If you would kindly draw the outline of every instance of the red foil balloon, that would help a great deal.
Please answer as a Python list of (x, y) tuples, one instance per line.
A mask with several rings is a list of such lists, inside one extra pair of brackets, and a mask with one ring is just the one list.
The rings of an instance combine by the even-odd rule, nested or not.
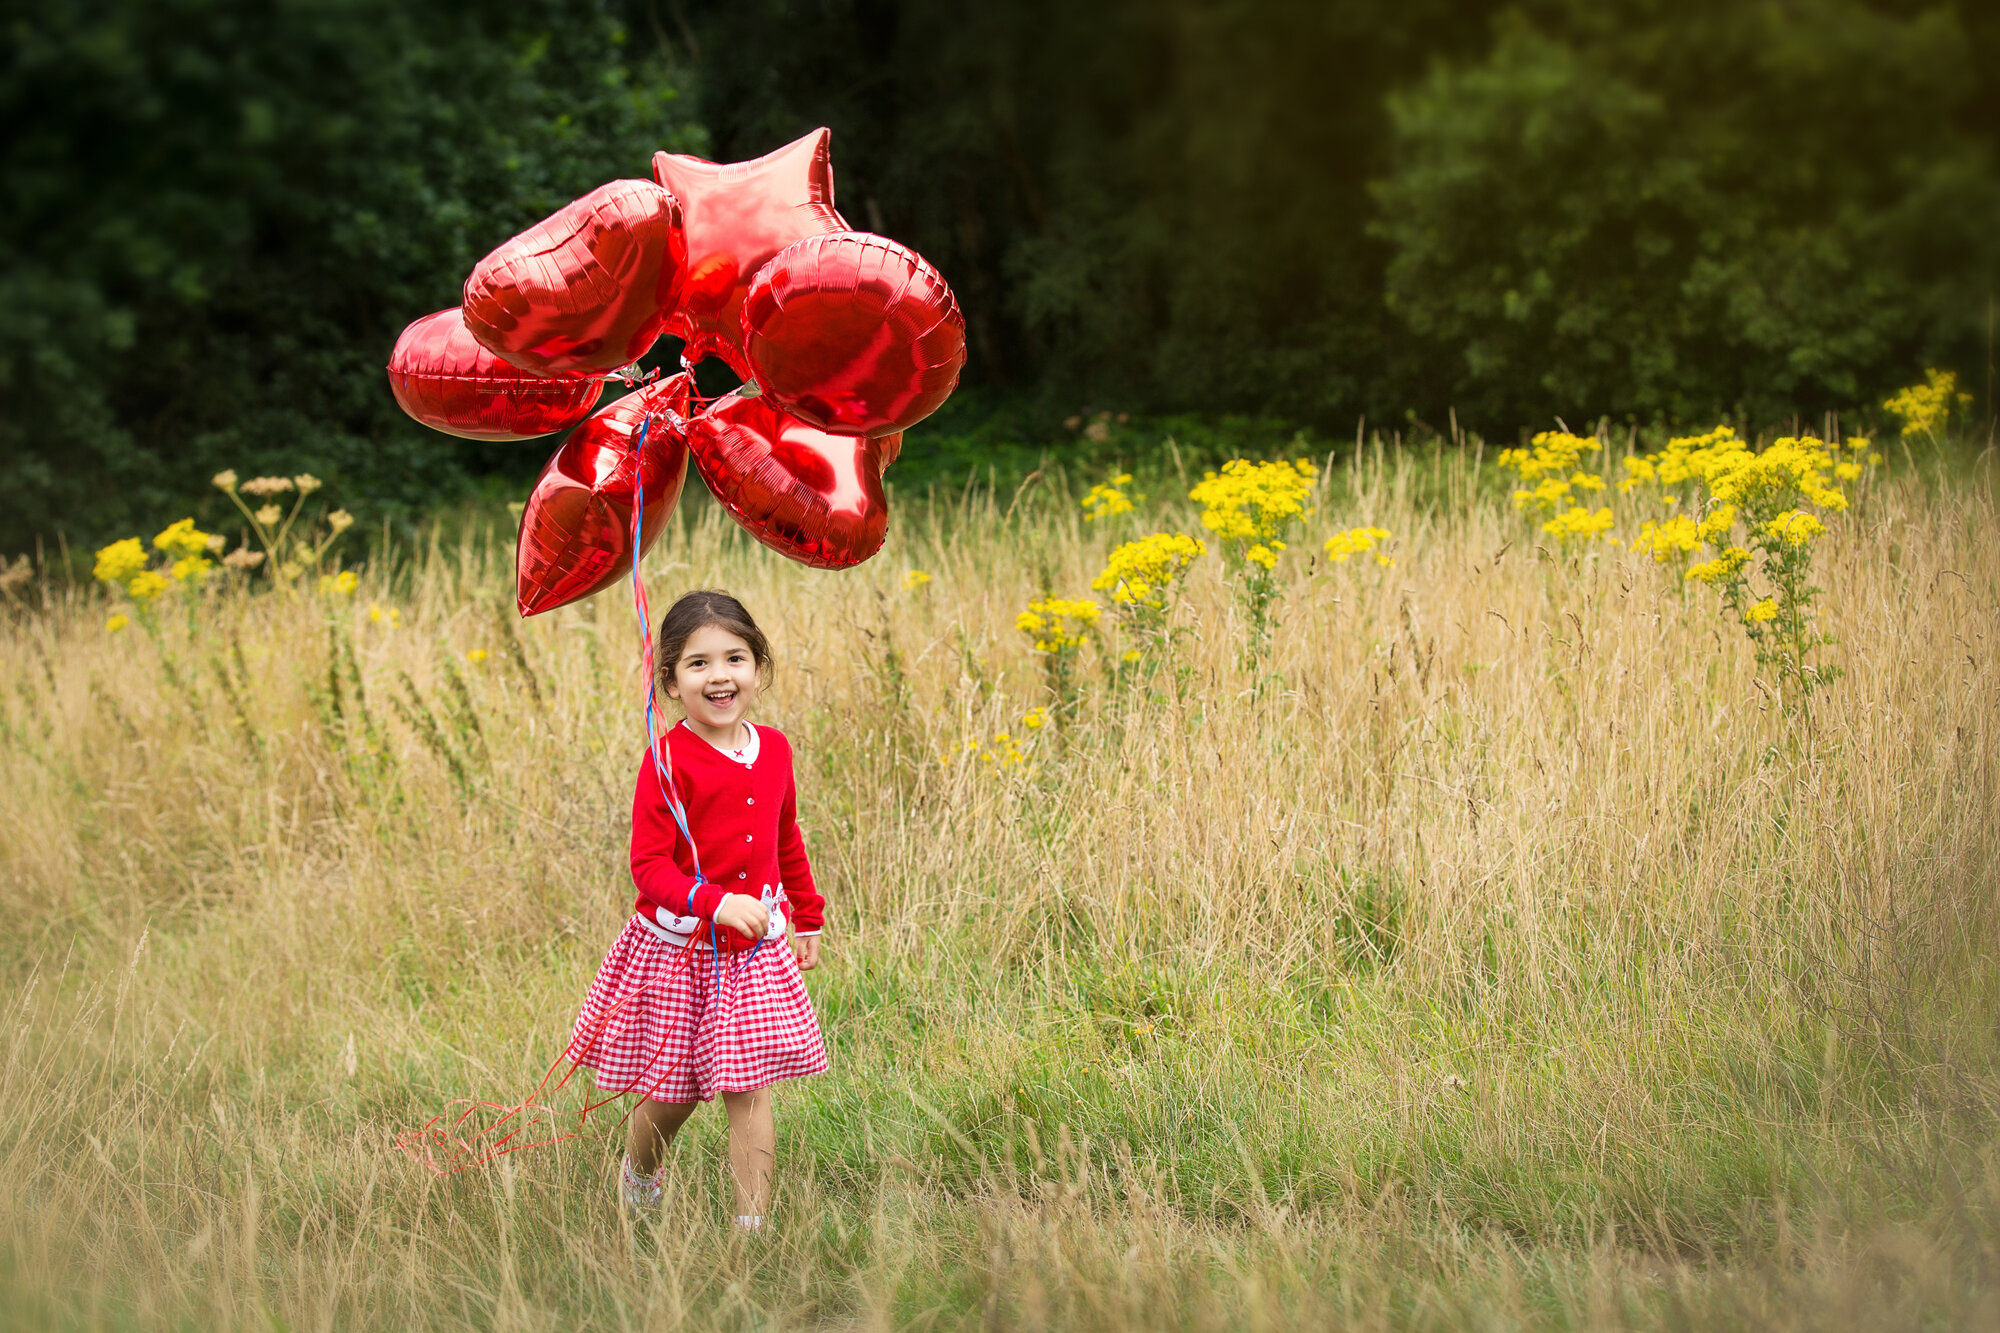
[[(525, 618), (598, 593), (631, 571), (635, 474), (644, 476), (644, 514), (638, 554), (643, 558), (671, 513), (685, 483), (689, 456), (681, 425), (663, 415), (668, 411), (686, 416), (692, 383), (685, 373), (627, 395), (594, 415), (567, 439), (546, 464), (523, 511), (517, 553), (517, 606)], [(641, 424), (650, 414), (654, 418), (645, 441), (642, 467), (634, 445)]]
[(842, 568), (861, 563), (881, 549), (888, 523), (888, 508), (881, 482), (881, 453), (901, 446), (899, 437), (834, 436), (787, 415), (763, 398), (729, 394), (688, 424), (687, 439), (703, 478), (737, 522), (762, 543), (799, 562), (821, 568)]
[(482, 344), (511, 364), (541, 374), (613, 370), (632, 363), (654, 344), (680, 299), (687, 255), (679, 200), (651, 181), (617, 180), (600, 187), (498, 247), (477, 264), (464, 286), (463, 305), (467, 325)]
[(740, 313), (751, 279), (779, 250), (807, 236), (849, 230), (835, 207), (829, 131), (823, 127), (763, 157), (747, 162), (721, 165), (686, 155), (655, 153), (653, 164), (655, 181), (682, 201), (687, 248), (687, 279), (666, 331), (686, 341), (685, 358), (690, 365), (711, 354), (721, 357), (741, 378), (753, 377), (743, 350)]
[(809, 237), (785, 248), (753, 277), (742, 308), (743, 347), (761, 390), (786, 412), (832, 433), (880, 436), (907, 430), (935, 411), (955, 388), (966, 357), (964, 322), (950, 289), (936, 270), (915, 252), (887, 238), (866, 233), (848, 232)]
[(537, 376), (504, 362), (480, 344), (465, 326), (457, 307), (424, 316), (407, 327), (395, 345), (386, 370), (396, 401), (411, 417), (432, 428), (464, 438), (499, 441), (527, 439), (565, 429), (588, 416), (601, 394), (601, 382), (595, 378)]

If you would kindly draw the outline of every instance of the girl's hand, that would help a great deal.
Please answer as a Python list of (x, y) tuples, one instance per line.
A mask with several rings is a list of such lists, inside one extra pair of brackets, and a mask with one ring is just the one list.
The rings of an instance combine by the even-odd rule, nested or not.
[(717, 925), (733, 929), (751, 940), (762, 939), (768, 930), (770, 919), (768, 910), (757, 897), (732, 893), (724, 896), (714, 915), (714, 920)]
[(819, 964), (819, 935), (800, 936), (795, 934), (790, 937), (790, 943), (801, 972), (812, 970)]

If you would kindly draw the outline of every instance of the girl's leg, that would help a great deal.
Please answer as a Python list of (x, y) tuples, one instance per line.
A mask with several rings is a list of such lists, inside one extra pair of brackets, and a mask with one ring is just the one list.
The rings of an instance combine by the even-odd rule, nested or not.
[(762, 1219), (766, 1211), (775, 1161), (775, 1132), (770, 1088), (751, 1091), (720, 1093), (729, 1118), (730, 1140), (729, 1149), (739, 1217)]
[(628, 1129), (628, 1152), (634, 1173), (642, 1177), (650, 1177), (657, 1169), (665, 1149), (681, 1126), (698, 1106), (698, 1102), (676, 1103), (642, 1100), (631, 1116)]

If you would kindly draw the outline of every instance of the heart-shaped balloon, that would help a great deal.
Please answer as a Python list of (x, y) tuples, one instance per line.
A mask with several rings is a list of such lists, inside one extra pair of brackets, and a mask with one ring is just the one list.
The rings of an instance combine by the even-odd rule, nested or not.
[(751, 281), (742, 309), (743, 346), (759, 388), (788, 413), (825, 430), (841, 434), (886, 435), (908, 429), (935, 411), (955, 388), (966, 357), (964, 322), (948, 284), (919, 254), (887, 238), (859, 231), (805, 237), (780, 251)]
[(653, 345), (680, 298), (687, 264), (681, 205), (672, 193), (649, 180), (616, 180), (594, 190), (496, 248), (477, 264), (464, 285), (463, 304), (467, 325), (482, 344), (509, 363), (540, 374), (613, 370), (632, 363)]
[(398, 404), (414, 419), (435, 429), (464, 438), (497, 441), (528, 439), (568, 428), (589, 414), (602, 393), (600, 380), (577, 376), (547, 377), (529, 373), (503, 361), (479, 343), (465, 326), (458, 307), (432, 313), (412, 323), (397, 340), (387, 366), (388, 380)]
[(844, 568), (865, 561), (881, 548), (888, 524), (888, 508), (881, 481), (881, 454), (900, 447), (900, 437), (834, 436), (783, 412), (763, 398), (733, 393), (719, 399), (688, 424), (688, 444), (705, 481), (737, 522), (765, 545), (801, 563), (820, 568)]
[[(627, 395), (594, 415), (565, 441), (545, 466), (522, 513), (517, 555), (517, 606), (525, 618), (601, 592), (631, 571), (635, 482), (643, 478), (644, 513), (638, 555), (643, 558), (674, 508), (687, 475), (688, 451), (682, 428), (692, 385), (685, 373)], [(634, 448), (641, 424), (650, 418), (642, 454)]]
[(753, 375), (742, 352), (740, 314), (744, 296), (754, 275), (779, 251), (804, 236), (849, 229), (835, 208), (829, 130), (822, 127), (756, 160), (722, 165), (683, 154), (655, 153), (654, 179), (683, 203), (689, 278), (666, 331), (685, 340), (684, 356), (690, 365), (709, 355), (721, 356), (741, 378)]

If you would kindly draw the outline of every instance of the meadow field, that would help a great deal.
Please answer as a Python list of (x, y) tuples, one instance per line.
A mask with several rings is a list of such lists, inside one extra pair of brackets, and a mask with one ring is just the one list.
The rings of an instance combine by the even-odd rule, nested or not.
[[(95, 585), (21, 583), (0, 624), (0, 1004), (0, 1324), (45, 1329), (1924, 1328), (2000, 1327), (2000, 560), (1991, 454), (1953, 466), (1895, 449), (1813, 548), (1829, 681), (1801, 700), (1768, 674), (1712, 591), (1625, 544), (1557, 541), (1512, 508), (1492, 449), (1372, 444), (1318, 459), (1311, 504), (1271, 575), (1279, 595), (1267, 654), (1249, 659), (1243, 567), (1214, 550), (1191, 565), (1143, 670), (1128, 668), (1111, 604), (1058, 683), (1016, 619), (1037, 596), (1085, 597), (1115, 544), (1157, 530), (1203, 532), (1174, 459), (1126, 486), (1133, 511), (1085, 521), (1086, 477), (1052, 467), (1018, 486), (897, 494), (887, 549), (856, 571), (811, 572), (762, 549), (695, 494), (644, 565), (655, 608), (697, 585), (736, 591), (773, 635), (778, 673), (759, 710), (797, 746), (802, 820), (829, 905), (826, 964), (809, 978), (834, 1068), (779, 1092), (775, 1232), (752, 1243), (731, 1232), (720, 1113), (698, 1115), (674, 1153), (658, 1222), (624, 1221), (610, 1193), (623, 1133), (608, 1107), (566, 1141), (438, 1178), (393, 1146), (458, 1097), (516, 1101), (562, 1051), (581, 994), (629, 909), (628, 810), (642, 745), (634, 613), (624, 589), (524, 623), (512, 614), (512, 535), (502, 514), (375, 551), (350, 584), (280, 590), (221, 572), (132, 609)], [(1387, 530), (1393, 563), (1327, 559), (1324, 538), (1360, 524)], [(1639, 526), (1636, 499), (1607, 492), (1624, 543)]]

